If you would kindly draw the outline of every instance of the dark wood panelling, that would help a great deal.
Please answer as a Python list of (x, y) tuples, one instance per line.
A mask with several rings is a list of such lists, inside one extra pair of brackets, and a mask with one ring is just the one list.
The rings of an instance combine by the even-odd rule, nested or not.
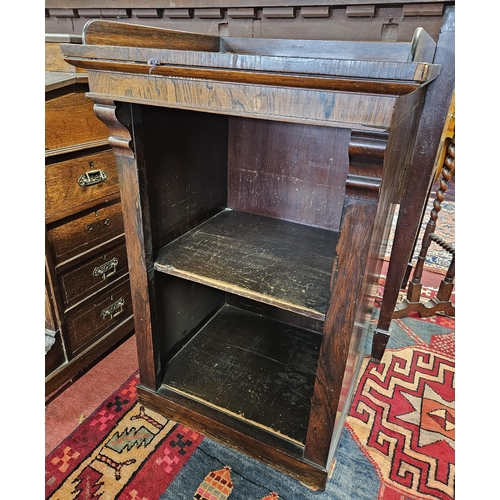
[[(203, 3), (190, 0), (178, 0), (174, 7), (156, 2), (141, 2), (140, 6), (131, 0), (106, 0), (102, 2), (79, 2), (72, 0), (47, 0), (45, 25), (47, 33), (81, 33), (88, 18), (98, 19), (103, 17), (101, 8), (128, 8), (129, 17), (120, 20), (134, 24), (144, 24), (184, 31), (216, 35), (252, 37), (327, 40), (351, 40), (354, 33), (358, 39), (373, 41), (410, 41), (416, 28), (422, 26), (437, 41), (445, 3), (432, 0), (404, 0), (399, 2), (388, 0), (357, 0), (352, 6), (338, 0), (305, 0), (301, 1), (265, 0), (245, 1), (237, 7), (224, 0), (207, 0)], [(196, 8), (198, 12), (214, 10), (216, 17), (201, 17), (194, 14)], [(361, 9), (366, 15), (348, 15), (347, 9)], [(90, 7), (94, 7), (91, 17), (85, 17), (78, 12), (86, 8), (85, 16), (91, 16)], [(55, 17), (57, 12), (76, 17)]]
[(59, 276), (60, 286), (66, 308), (71, 307), (84, 298), (99, 290), (104, 286), (118, 279), (128, 272), (125, 244), (123, 238), (119, 246), (111, 248), (104, 253), (101, 252), (97, 255), (77, 266), (73, 267), (68, 271)]
[(143, 118), (143, 131), (145, 160), (148, 166), (148, 195), (151, 201), (153, 232), (155, 236), (153, 243), (155, 251), (224, 208), (227, 204), (227, 117), (219, 115), (211, 115), (172, 109), (145, 107), (141, 111)]
[(235, 209), (338, 231), (343, 207), (336, 200), (343, 199), (349, 161), (346, 153), (349, 143), (350, 131), (346, 129), (317, 128), (299, 124), (276, 122), (268, 123), (257, 120), (231, 118), (229, 137), (229, 185), (228, 206)]
[(104, 333), (113, 329), (125, 319), (132, 317), (132, 306), (131, 295), (128, 276), (124, 276), (119, 282), (104, 289), (97, 295), (92, 297), (80, 306), (67, 314), (67, 325), (70, 344), (73, 356), (77, 355), (98, 338), (103, 336)]

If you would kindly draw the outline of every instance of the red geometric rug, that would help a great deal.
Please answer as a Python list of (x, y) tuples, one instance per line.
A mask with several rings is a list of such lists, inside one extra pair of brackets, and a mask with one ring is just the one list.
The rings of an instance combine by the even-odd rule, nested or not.
[[(342, 433), (331, 477), (324, 492), (312, 491), (298, 482), (235, 451), (219, 444), (138, 404), (136, 390), (138, 375), (134, 374), (119, 390), (109, 396), (95, 412), (46, 457), (46, 499), (70, 500), (74, 499), (181, 500), (262, 500), (267, 499), (314, 500), (450, 500), (454, 498), (455, 467), (455, 434), (454, 319), (438, 315), (425, 319), (413, 316), (393, 321), (390, 340), (381, 364), (376, 365), (366, 356), (352, 406)], [(371, 322), (376, 325), (378, 308)], [(372, 339), (367, 338), (367, 354)]]
[(454, 353), (455, 341), (454, 332), (432, 336), (428, 345), (413, 332), (407, 320), (396, 320), (397, 326), (406, 331), (409, 336), (415, 338), (416, 344), (398, 349), (391, 349), (386, 352), (382, 363), (377, 365), (365, 359), (362, 374), (350, 413), (345, 424), (353, 438), (376, 470), (381, 483), (378, 498), (390, 499), (411, 498), (436, 498), (447, 500), (454, 499), (455, 457), (455, 372)]
[[(136, 388), (140, 377), (136, 372), (122, 387), (108, 398), (94, 414), (85, 421), (46, 458), (46, 498), (60, 499), (125, 498), (157, 499), (189, 458), (203, 436), (154, 412), (147, 410), (137, 402)], [(142, 496), (137, 496), (139, 490)]]

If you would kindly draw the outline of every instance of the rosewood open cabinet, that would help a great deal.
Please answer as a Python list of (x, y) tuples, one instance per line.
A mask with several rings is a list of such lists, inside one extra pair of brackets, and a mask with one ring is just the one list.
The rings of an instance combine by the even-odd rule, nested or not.
[(140, 373), (139, 399), (148, 407), (258, 459), (317, 489), (325, 486), (360, 365), (390, 224), (403, 190), (428, 82), (438, 78), (440, 67), (431, 63), (436, 43), (420, 28), (411, 43), (310, 41), (219, 37), (100, 20), (88, 22), (83, 31), (83, 45), (63, 44), (64, 60), (87, 71), (95, 114), (108, 126), (117, 160), (123, 208)]

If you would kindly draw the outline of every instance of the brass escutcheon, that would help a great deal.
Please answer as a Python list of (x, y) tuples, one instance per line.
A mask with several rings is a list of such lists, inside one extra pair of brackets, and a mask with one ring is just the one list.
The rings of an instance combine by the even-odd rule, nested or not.
[[(85, 225), (85, 232), (89, 233), (100, 226), (109, 226), (111, 221), (109, 217), (106, 217), (106, 218), (100, 221), (99, 221), (92, 225), (90, 224)], [(96, 211), (96, 215), (97, 217), (97, 213)]]

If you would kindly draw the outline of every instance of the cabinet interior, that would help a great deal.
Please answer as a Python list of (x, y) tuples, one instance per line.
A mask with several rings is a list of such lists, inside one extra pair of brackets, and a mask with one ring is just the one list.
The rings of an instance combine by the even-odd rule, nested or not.
[(141, 137), (150, 215), (157, 330), (155, 338), (161, 357), (160, 389), (195, 401), (301, 446), (305, 443), (323, 325), (330, 298), (330, 283), (336, 252), (345, 186), (341, 163), (348, 153), (336, 149), (336, 129), (332, 128), (148, 106), (133, 105), (133, 113), (141, 115)]

